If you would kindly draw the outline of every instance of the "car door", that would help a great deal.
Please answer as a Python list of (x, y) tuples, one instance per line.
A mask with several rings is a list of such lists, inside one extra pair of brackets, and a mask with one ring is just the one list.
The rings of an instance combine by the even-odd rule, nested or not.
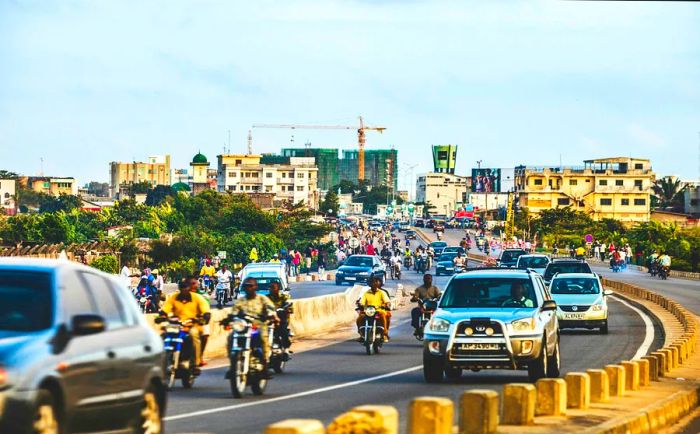
[[(539, 315), (541, 316), (544, 326), (549, 347), (553, 352), (553, 348), (557, 341), (558, 337), (558, 322), (556, 313), (556, 309), (552, 311), (540, 311)], [(548, 300), (553, 300), (542, 278), (538, 275), (535, 275), (535, 280), (539, 294), (540, 293), (543, 301)]]

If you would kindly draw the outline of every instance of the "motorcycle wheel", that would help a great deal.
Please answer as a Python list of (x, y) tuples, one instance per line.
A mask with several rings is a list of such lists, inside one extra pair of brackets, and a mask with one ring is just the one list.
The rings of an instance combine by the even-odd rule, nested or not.
[(381, 343), (379, 342), (374, 342), (372, 346), (375, 354), (379, 354), (380, 352), (381, 347)]
[(366, 342), (365, 344), (366, 354), (368, 355), (372, 355), (374, 350), (373, 346), (371, 342)]
[(195, 381), (195, 377), (194, 370), (196, 367), (196, 363), (193, 355), (190, 359), (188, 369), (184, 370), (184, 374), (181, 379), (182, 386), (186, 389), (189, 389), (193, 387)]
[(263, 395), (268, 381), (267, 379), (262, 378), (261, 374), (256, 374), (251, 376), (250, 383), (253, 394), (258, 396)]
[(174, 353), (168, 352), (166, 356), (165, 368), (165, 372), (167, 376), (167, 389), (171, 391), (175, 383), (176, 375), (176, 370)]
[(248, 379), (247, 374), (243, 374), (242, 360), (239, 355), (236, 360), (234, 360), (230, 367), (231, 372), (230, 385), (231, 390), (233, 397), (238, 399), (242, 398), (246, 388)]

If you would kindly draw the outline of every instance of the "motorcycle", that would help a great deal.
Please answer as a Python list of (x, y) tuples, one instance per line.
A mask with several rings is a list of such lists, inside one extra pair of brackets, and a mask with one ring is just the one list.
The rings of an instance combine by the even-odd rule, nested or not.
[[(247, 386), (250, 386), (254, 395), (262, 395), (269, 381), (265, 378), (264, 351), (262, 346), (261, 331), (252, 321), (257, 318), (243, 314), (236, 317), (229, 316), (226, 320), (222, 321), (226, 328), (231, 330), (230, 338), (230, 388), (234, 398), (242, 398)], [(269, 342), (273, 342), (274, 334), (274, 327), (271, 323), (267, 329)]]
[(382, 325), (379, 324), (379, 316), (375, 306), (365, 306), (363, 309), (365, 316), (364, 324), (360, 328), (363, 338), (362, 343), (366, 350), (367, 355), (378, 354), (384, 343), (383, 337), (384, 333), (384, 329)]
[(422, 341), (424, 336), (424, 329), (425, 325), (429, 322), (433, 314), (437, 308), (438, 299), (434, 298), (433, 299), (419, 300), (418, 304), (421, 311), (418, 324), (420, 326), (416, 329), (415, 336), (417, 340)]
[[(286, 331), (281, 327), (277, 327), (274, 332), (272, 341), (270, 362), (270, 366), (274, 371), (275, 373), (280, 374), (284, 371), (286, 364), (290, 359), (289, 353), (288, 351), (290, 343), (290, 332), (287, 327)], [(289, 311), (292, 307), (294, 303), (287, 303), (276, 310), (278, 317), (282, 318), (282, 316), (287, 315)]]
[(425, 274), (426, 273), (428, 269), (427, 264), (428, 266), (428, 258), (426, 257), (418, 257), (416, 264), (416, 272), (419, 273)]
[(213, 289), (213, 278), (210, 276), (206, 275), (200, 278), (200, 287), (204, 289), (210, 294), (212, 293)]
[(659, 278), (663, 280), (667, 280), (669, 273), (669, 267), (665, 266), (660, 266), (658, 270), (658, 274)]
[(401, 276), (401, 268), (400, 263), (396, 262), (398, 263), (392, 263), (391, 268), (391, 276), (392, 280), (400, 280)]
[(154, 313), (158, 312), (159, 307), (157, 303), (154, 302), (154, 296), (147, 293), (146, 288), (142, 287), (138, 287), (133, 290), (134, 297), (137, 301), (139, 308), (142, 313)]
[(413, 263), (413, 259), (412, 256), (405, 256), (404, 259), (404, 268), (405, 266), (406, 270), (410, 270), (411, 267)]
[(217, 282), (216, 287), (216, 295), (217, 307), (220, 309), (224, 307), (229, 301), (228, 299), (229, 297), (228, 293), (229, 291), (229, 287), (230, 283), (221, 282)]
[(652, 277), (655, 277), (658, 273), (659, 269), (658, 264), (654, 261), (652, 261), (649, 267), (649, 272)]
[(180, 379), (183, 387), (188, 389), (192, 387), (197, 376), (194, 348), (189, 332), (190, 328), (195, 325), (195, 321), (189, 320), (182, 322), (177, 318), (168, 318), (160, 317), (155, 320), (156, 323), (168, 322), (163, 328), (163, 334), (164, 350), (166, 355), (165, 360), (165, 372), (168, 390), (172, 390), (176, 379)]

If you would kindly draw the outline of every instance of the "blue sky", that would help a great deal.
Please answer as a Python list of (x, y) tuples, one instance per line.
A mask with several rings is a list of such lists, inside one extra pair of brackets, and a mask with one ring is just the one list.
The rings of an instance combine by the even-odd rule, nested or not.
[[(45, 174), (77, 177), (81, 183), (93, 180), (107, 181), (109, 161), (143, 160), (149, 155), (171, 153), (176, 167), (184, 167), (199, 149), (213, 161), (231, 136), (231, 152), (245, 152), (247, 131), (253, 123), (354, 124), (361, 113), (369, 124), (387, 126), (385, 134), (368, 133), (368, 149), (395, 146), (399, 152), (401, 188), (407, 180), (405, 165), (417, 164), (414, 174), (431, 168), (430, 144), (458, 143), (458, 172), (466, 174), (478, 159), (490, 167), (559, 164), (581, 164), (583, 159), (627, 155), (650, 158), (659, 175), (675, 174), (690, 180), (699, 178), (700, 119), (700, 4), (660, 2), (438, 1), (100, 1), (0, 0), (0, 168), (35, 175), (43, 157)], [(273, 152), (289, 145), (293, 133), (296, 145), (355, 147), (357, 137), (352, 131), (253, 130), (255, 152)]]

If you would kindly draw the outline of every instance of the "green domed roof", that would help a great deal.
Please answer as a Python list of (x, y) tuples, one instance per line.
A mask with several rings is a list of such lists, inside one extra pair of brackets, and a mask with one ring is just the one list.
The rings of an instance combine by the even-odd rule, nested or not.
[(200, 152), (193, 157), (192, 163), (195, 164), (207, 164), (208, 162), (207, 157)]
[(172, 187), (175, 191), (180, 192), (189, 192), (190, 190), (190, 188), (188, 184), (181, 182), (180, 182), (173, 184)]

